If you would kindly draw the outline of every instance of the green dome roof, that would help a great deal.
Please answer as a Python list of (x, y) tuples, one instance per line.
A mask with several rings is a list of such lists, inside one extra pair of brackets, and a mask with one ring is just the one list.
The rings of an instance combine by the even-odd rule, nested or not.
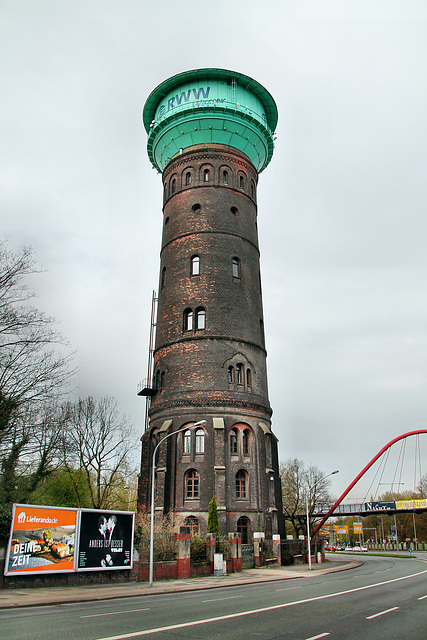
[(173, 156), (188, 147), (199, 144), (206, 145), (213, 143), (225, 144), (236, 148), (246, 154), (259, 172), (265, 168), (271, 159), (274, 147), (273, 136), (277, 124), (278, 116), (277, 107), (270, 93), (255, 80), (240, 73), (221, 69), (197, 69), (178, 74), (166, 80), (153, 90), (146, 102), (143, 112), (143, 122), (148, 135), (147, 149), (150, 160), (155, 168), (162, 172)]

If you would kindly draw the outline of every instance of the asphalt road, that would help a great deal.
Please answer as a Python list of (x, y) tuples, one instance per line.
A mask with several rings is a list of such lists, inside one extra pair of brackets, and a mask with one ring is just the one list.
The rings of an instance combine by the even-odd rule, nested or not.
[(245, 639), (276, 640), (282, 638), (300, 640), (316, 640), (320, 638), (362, 640), (425, 640), (427, 636), (427, 561), (422, 559), (409, 559), (363, 556), (363, 566), (344, 572), (217, 589), (83, 603), (0, 611), (0, 638), (10, 640), (119, 640), (146, 637), (161, 640), (181, 638), (235, 640)]

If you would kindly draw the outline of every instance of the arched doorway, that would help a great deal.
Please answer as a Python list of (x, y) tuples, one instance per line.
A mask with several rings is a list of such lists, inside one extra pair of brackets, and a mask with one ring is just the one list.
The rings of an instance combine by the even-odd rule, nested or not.
[(251, 536), (250, 527), (250, 522), (249, 518), (245, 516), (241, 516), (237, 522), (237, 531), (241, 534), (241, 538), (242, 544), (248, 544), (249, 540)]

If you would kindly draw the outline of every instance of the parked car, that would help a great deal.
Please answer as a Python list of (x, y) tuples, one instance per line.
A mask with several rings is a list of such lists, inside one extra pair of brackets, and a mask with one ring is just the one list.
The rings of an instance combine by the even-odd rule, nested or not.
[(364, 552), (368, 552), (368, 549), (366, 545), (362, 545), (361, 547), (361, 551)]
[(336, 547), (336, 551), (345, 551), (345, 546), (343, 545), (339, 545)]
[(353, 551), (353, 547), (352, 547), (348, 545), (348, 546), (345, 547), (345, 551), (348, 552)]
[(360, 545), (355, 545), (353, 548), (353, 552), (361, 552), (361, 548)]

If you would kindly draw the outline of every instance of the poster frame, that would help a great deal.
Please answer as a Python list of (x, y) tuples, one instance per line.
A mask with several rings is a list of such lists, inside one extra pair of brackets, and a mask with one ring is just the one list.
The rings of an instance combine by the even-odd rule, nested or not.
[[(17, 576), (40, 575), (44, 575), (66, 573), (74, 573), (76, 546), (78, 513), (79, 509), (70, 507), (60, 507), (48, 505), (37, 505), (17, 503), (13, 503), (12, 510), (12, 515), (9, 539), (7, 545), (4, 572), (4, 576), (9, 577)], [(14, 529), (15, 521), (15, 516), (18, 509), (38, 509), (41, 511), (67, 511), (75, 514), (74, 525), (74, 543), (75, 541), (73, 560), (73, 567), (67, 569), (63, 569), (58, 564), (58, 568), (42, 569), (35, 567), (31, 569), (21, 569), (14, 571), (9, 571), (9, 564), (11, 552), (12, 542), (14, 535), (20, 529)], [(38, 528), (42, 530), (50, 527), (48, 525), (43, 527), (32, 527), (34, 530)]]
[[(78, 512), (76, 528), (76, 542), (74, 558), (74, 571), (78, 573), (83, 572), (105, 571), (126, 570), (131, 570), (133, 567), (134, 553), (133, 545), (135, 525), (135, 512), (113, 509), (105, 510), (107, 509), (81, 508)], [(82, 515), (85, 513), (96, 513), (100, 516), (104, 514), (113, 515), (122, 515), (131, 517), (130, 548), (130, 565), (86, 567), (79, 567), (79, 560), (81, 549), (81, 537)]]

